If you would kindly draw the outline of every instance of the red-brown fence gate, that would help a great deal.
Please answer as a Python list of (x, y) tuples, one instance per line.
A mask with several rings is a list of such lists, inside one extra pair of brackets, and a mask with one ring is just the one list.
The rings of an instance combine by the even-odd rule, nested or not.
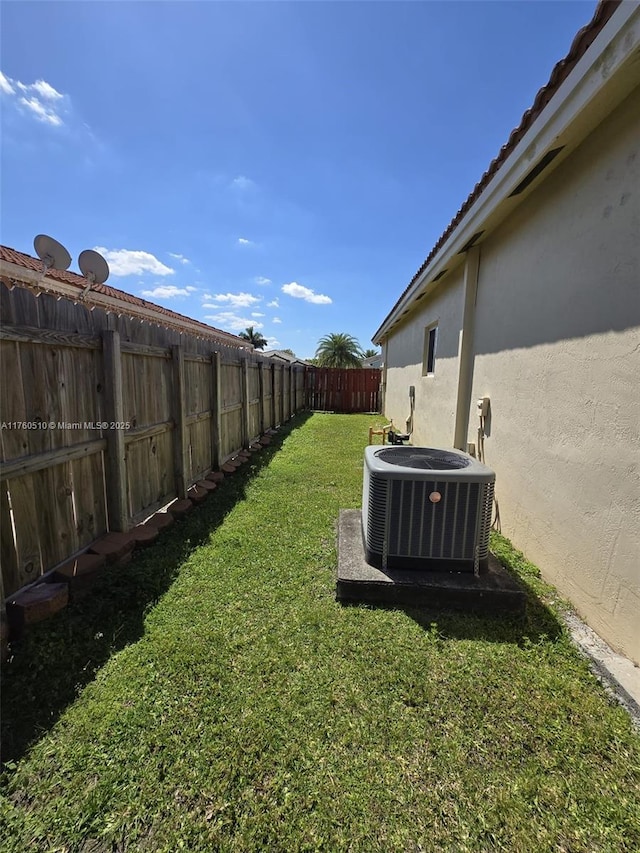
[(380, 368), (321, 368), (311, 367), (305, 371), (305, 387), (307, 408), (318, 411), (330, 411), (342, 413), (371, 412), (379, 412), (381, 399), (380, 394), (381, 372)]

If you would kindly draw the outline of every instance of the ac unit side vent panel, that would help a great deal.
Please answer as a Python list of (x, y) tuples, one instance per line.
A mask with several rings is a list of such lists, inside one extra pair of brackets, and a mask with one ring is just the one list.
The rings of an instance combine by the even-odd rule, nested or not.
[(387, 507), (387, 494), (390, 481), (372, 475), (370, 481), (367, 527), (367, 541), (371, 549), (379, 554), (383, 554), (386, 527)]

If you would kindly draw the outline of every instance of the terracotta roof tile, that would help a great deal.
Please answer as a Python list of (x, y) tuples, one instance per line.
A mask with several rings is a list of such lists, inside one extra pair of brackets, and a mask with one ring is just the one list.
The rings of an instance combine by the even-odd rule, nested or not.
[(541, 113), (616, 10), (623, 0), (600, 0), (591, 21), (578, 31), (565, 58), (556, 63), (551, 73), (549, 80), (538, 92), (531, 107), (525, 111), (519, 124), (511, 133), (508, 139), (449, 224), (388, 314), (382, 325), (393, 312), (447, 240), (480, 195)]
[[(187, 323), (201, 328), (203, 337), (216, 338), (227, 345), (247, 348), (247, 343), (240, 337), (216, 328), (143, 299), (134, 295), (105, 284), (93, 284), (90, 292), (97, 292), (101, 294), (118, 300), (130, 306), (134, 315), (136, 306), (158, 314), (157, 322), (163, 326), (163, 318), (167, 319), (165, 325), (173, 327), (171, 320)], [(35, 272), (42, 272), (42, 261), (12, 248), (0, 245), (0, 259)], [(87, 279), (78, 274), (68, 271), (48, 269), (46, 277), (66, 284), (78, 286), (79, 291), (83, 291), (87, 285)]]

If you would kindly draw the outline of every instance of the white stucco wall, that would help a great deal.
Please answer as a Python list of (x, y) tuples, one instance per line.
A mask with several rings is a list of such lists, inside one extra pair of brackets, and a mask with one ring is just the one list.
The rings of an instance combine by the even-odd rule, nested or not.
[(588, 623), (615, 648), (640, 663), (640, 374), (640, 116), (635, 98), (629, 98), (529, 197), (510, 220), (484, 242), (481, 249), (474, 344), (475, 355), (469, 441), (477, 441), (476, 397), (491, 397), (490, 435), (485, 440), (485, 461), (497, 471), (497, 492), (503, 531), (570, 600)]
[[(388, 342), (385, 365), (386, 373), (385, 416), (403, 431), (410, 412), (409, 386), (415, 386), (415, 406), (414, 427), (411, 442), (415, 445), (453, 446), (459, 359), (458, 355), (460, 331), (462, 327), (463, 305), (462, 266), (446, 278), (428, 301), (428, 306), (413, 313)], [(425, 329), (434, 322), (438, 323), (435, 370), (433, 376), (422, 376)]]
[[(502, 530), (572, 602), (582, 617), (612, 646), (640, 664), (640, 181), (640, 120), (636, 90), (481, 244), (475, 324), (473, 372), (468, 441), (478, 443), (476, 398), (491, 397), (491, 415), (484, 445), (486, 463), (495, 469)], [(417, 387), (413, 444), (453, 445), (458, 375), (458, 344), (465, 300), (461, 266), (413, 311), (387, 341), (386, 414), (402, 427), (409, 412), (409, 385)], [(422, 377), (424, 328), (437, 319), (440, 328), (435, 377)]]

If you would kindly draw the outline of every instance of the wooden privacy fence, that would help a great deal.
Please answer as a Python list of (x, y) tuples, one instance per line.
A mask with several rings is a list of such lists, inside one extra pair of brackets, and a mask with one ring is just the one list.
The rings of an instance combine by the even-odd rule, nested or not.
[(305, 373), (305, 383), (307, 406), (313, 410), (347, 413), (380, 411), (380, 387), (382, 371), (378, 368), (347, 369), (339, 368), (308, 368)]
[(304, 367), (273, 362), (256, 353), (98, 309), (42, 293), (37, 299), (30, 290), (1, 286), (2, 326), (0, 330), (0, 417), (2, 421), (0, 472), (0, 550), (3, 593), (6, 597), (87, 546), (108, 530), (126, 530), (176, 497), (185, 497), (188, 487), (251, 442), (304, 407)]

